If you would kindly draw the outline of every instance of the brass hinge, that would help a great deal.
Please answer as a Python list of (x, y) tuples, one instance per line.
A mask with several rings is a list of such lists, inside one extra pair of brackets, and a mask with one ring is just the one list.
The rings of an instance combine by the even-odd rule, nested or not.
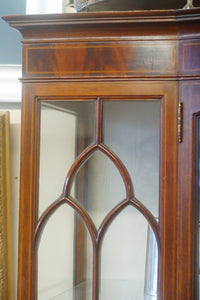
[(181, 143), (182, 143), (183, 139), (183, 104), (181, 101), (178, 105), (178, 142)]

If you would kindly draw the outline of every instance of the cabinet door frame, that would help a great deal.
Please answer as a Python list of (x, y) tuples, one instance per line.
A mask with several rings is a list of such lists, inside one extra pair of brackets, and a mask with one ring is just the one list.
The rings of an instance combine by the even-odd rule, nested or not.
[(110, 96), (115, 97), (130, 97), (134, 99), (159, 99), (161, 102), (161, 134), (160, 139), (161, 143), (160, 152), (160, 203), (159, 210), (160, 222), (159, 229), (161, 240), (161, 254), (160, 291), (162, 300), (176, 300), (177, 248), (177, 143), (178, 145), (177, 131), (178, 84), (174, 81), (118, 81), (83, 82), (52, 82), (51, 84), (43, 82), (39, 83), (23, 83), (22, 116), (21, 168), (20, 207), (19, 242), (18, 288), (18, 300), (36, 300), (36, 285), (35, 274), (37, 273), (36, 252), (34, 245), (35, 232), (37, 224), (38, 175), (39, 171), (38, 165), (39, 159), (39, 103), (40, 99), (51, 97), (55, 98), (64, 97), (80, 98), (83, 97), (100, 97), (105, 98)]

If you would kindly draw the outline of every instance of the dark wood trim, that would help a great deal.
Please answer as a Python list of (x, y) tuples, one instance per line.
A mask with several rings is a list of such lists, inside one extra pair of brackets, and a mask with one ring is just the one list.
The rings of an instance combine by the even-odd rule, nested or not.
[[(85, 228), (84, 224), (77, 214), (74, 218), (75, 225), (74, 242), (74, 286), (78, 285), (82, 282), (86, 280), (85, 275), (86, 277), (86, 248), (87, 250), (86, 239)], [(87, 111), (84, 109), (77, 114), (76, 145), (76, 158), (87, 146), (87, 128), (88, 118)], [(75, 199), (85, 207), (84, 203), (85, 199), (84, 199), (86, 192), (86, 188), (85, 184), (87, 181), (87, 167), (83, 166), (76, 175), (75, 182)], [(86, 297), (86, 291), (85, 289), (81, 295), (83, 297), (80, 300), (84, 300)], [(75, 299), (79, 300), (75, 292)]]
[(200, 133), (199, 129), (200, 115), (200, 111), (199, 111), (193, 115), (193, 157), (195, 158), (193, 161), (193, 198), (195, 203), (194, 204), (194, 221), (195, 233), (194, 237), (195, 245), (196, 252), (194, 262), (194, 273), (195, 287), (194, 289), (195, 299), (199, 299), (199, 255), (200, 251), (199, 244), (199, 238), (200, 226), (199, 228), (200, 221), (199, 223), (200, 218), (199, 211), (200, 207), (199, 198), (200, 200), (199, 180), (200, 176), (199, 163), (200, 158), (199, 155), (200, 148), (199, 150), (199, 141)]
[[(104, 83), (105, 82), (116, 82), (121, 81), (130, 82), (137, 81), (141, 80), (145, 82), (151, 81), (155, 82), (156, 81), (175, 82), (180, 82), (188, 80), (189, 81), (196, 81), (200, 80), (200, 76), (198, 74), (194, 75), (180, 75), (164, 76), (166, 75), (158, 76), (153, 76), (155, 75), (150, 76), (146, 76), (140, 77), (142, 76), (138, 76), (132, 77), (134, 76), (128, 76), (124, 78), (122, 77), (117, 76), (113, 77), (107, 77), (103, 78)], [(79, 82), (77, 83), (84, 82), (102, 82), (102, 77), (100, 76), (93, 77), (93, 76), (89, 77), (85, 76), (84, 78), (79, 77), (73, 78), (75, 77), (70, 77), (66, 78), (60, 77), (54, 78), (56, 77), (48, 77), (28, 78), (24, 78), (19, 80), (23, 83), (32, 83), (30, 82), (37, 83), (50, 83), (67, 82), (65, 83), (72, 82)]]
[[(37, 118), (35, 118), (36, 102), (30, 88), (24, 86), (22, 106), (22, 118), (21, 135), (22, 139), (21, 146), (21, 178), (24, 178), (21, 181), (20, 200), (20, 211), (23, 212), (20, 216), (19, 221), (19, 239), (18, 272), (18, 299), (23, 299), (32, 300), (35, 294), (32, 280), (25, 280), (27, 278), (32, 278), (35, 271), (34, 267), (35, 263), (35, 257), (32, 246), (37, 212), (35, 205), (35, 198), (37, 194), (37, 181), (35, 176), (37, 173), (37, 166), (34, 165), (37, 154), (37, 148), (35, 144), (35, 131)], [(26, 141), (27, 136), (30, 138)], [(24, 259), (26, 257), (26, 262)], [(26, 284), (23, 282), (26, 281)]]

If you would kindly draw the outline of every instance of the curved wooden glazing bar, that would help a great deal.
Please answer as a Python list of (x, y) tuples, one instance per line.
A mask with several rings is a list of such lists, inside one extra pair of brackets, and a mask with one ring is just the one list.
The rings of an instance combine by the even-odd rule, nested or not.
[(56, 211), (61, 205), (66, 204), (70, 205), (74, 210), (74, 211), (78, 213), (83, 220), (90, 233), (93, 243), (94, 244), (96, 240), (97, 235), (97, 231), (95, 226), (92, 220), (86, 210), (77, 203), (72, 197), (68, 196), (67, 198), (59, 198), (46, 209), (39, 219), (36, 227), (34, 241), (34, 248), (36, 249), (38, 246), (41, 235), (43, 230), (49, 219)]
[(84, 163), (95, 151), (99, 150), (112, 160), (115, 165), (120, 173), (122, 177), (123, 181), (125, 185), (127, 198), (130, 199), (134, 196), (133, 187), (131, 179), (129, 174), (126, 168), (119, 158), (112, 152), (109, 148), (102, 144), (98, 145), (99, 144), (90, 146), (83, 151), (75, 161), (70, 169), (66, 178), (63, 190), (63, 196), (66, 197), (69, 195), (73, 181), (74, 177), (78, 171)]
[(101, 245), (104, 237), (110, 225), (120, 212), (128, 206), (130, 205), (136, 208), (146, 219), (150, 225), (155, 235), (157, 243), (159, 254), (161, 253), (161, 243), (159, 233), (159, 227), (157, 222), (153, 216), (143, 204), (135, 198), (131, 199), (126, 199), (122, 201), (117, 205), (113, 208), (103, 221), (98, 230), (96, 228), (92, 220), (86, 210), (80, 205), (71, 197), (66, 198), (61, 198), (56, 201), (47, 208), (40, 218), (37, 225), (35, 233), (34, 244), (35, 251), (37, 250), (42, 233), (49, 219), (56, 211), (61, 205), (67, 204), (71, 206), (74, 210), (81, 217), (83, 222), (86, 226), (90, 234), (92, 240), (93, 248), (93, 295), (93, 299), (99, 299), (100, 272), (100, 261)]
[(140, 201), (135, 198), (131, 198), (133, 199), (126, 199), (122, 201), (112, 209), (102, 222), (98, 231), (97, 242), (99, 244), (101, 243), (105, 233), (107, 230), (109, 226), (117, 215), (125, 208), (130, 205), (137, 209), (145, 218), (154, 232), (157, 242), (159, 252), (161, 249), (161, 244), (159, 232), (159, 224), (151, 213)]
[(114, 163), (121, 175), (126, 189), (126, 195), (127, 199), (131, 199), (134, 195), (134, 191), (133, 186), (130, 175), (129, 174), (125, 166), (118, 156), (114, 154), (114, 152), (105, 145), (103, 143), (103, 105), (102, 107), (103, 102), (100, 98), (99, 96), (96, 101), (96, 109), (95, 114), (96, 116), (95, 121), (96, 119), (95, 126), (95, 144), (85, 149), (74, 162), (68, 173), (67, 177), (66, 178), (63, 190), (63, 194), (66, 198), (69, 195), (72, 184), (73, 178), (83, 164), (95, 151), (99, 150), (107, 156)]

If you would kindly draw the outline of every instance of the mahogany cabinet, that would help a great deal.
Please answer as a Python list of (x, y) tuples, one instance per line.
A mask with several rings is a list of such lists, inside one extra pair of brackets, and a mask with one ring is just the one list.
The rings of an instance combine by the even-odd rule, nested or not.
[[(21, 178), (18, 275), (18, 300), (72, 299), (79, 300), (133, 299), (140, 300), (199, 300), (198, 290), (199, 270), (198, 263), (199, 184), (200, 70), (200, 8), (190, 10), (137, 11), (24, 16), (8, 16), (4, 18), (10, 26), (20, 31), (23, 37), (23, 77), (21, 156)], [(156, 293), (151, 292), (153, 283), (156, 287)]]

